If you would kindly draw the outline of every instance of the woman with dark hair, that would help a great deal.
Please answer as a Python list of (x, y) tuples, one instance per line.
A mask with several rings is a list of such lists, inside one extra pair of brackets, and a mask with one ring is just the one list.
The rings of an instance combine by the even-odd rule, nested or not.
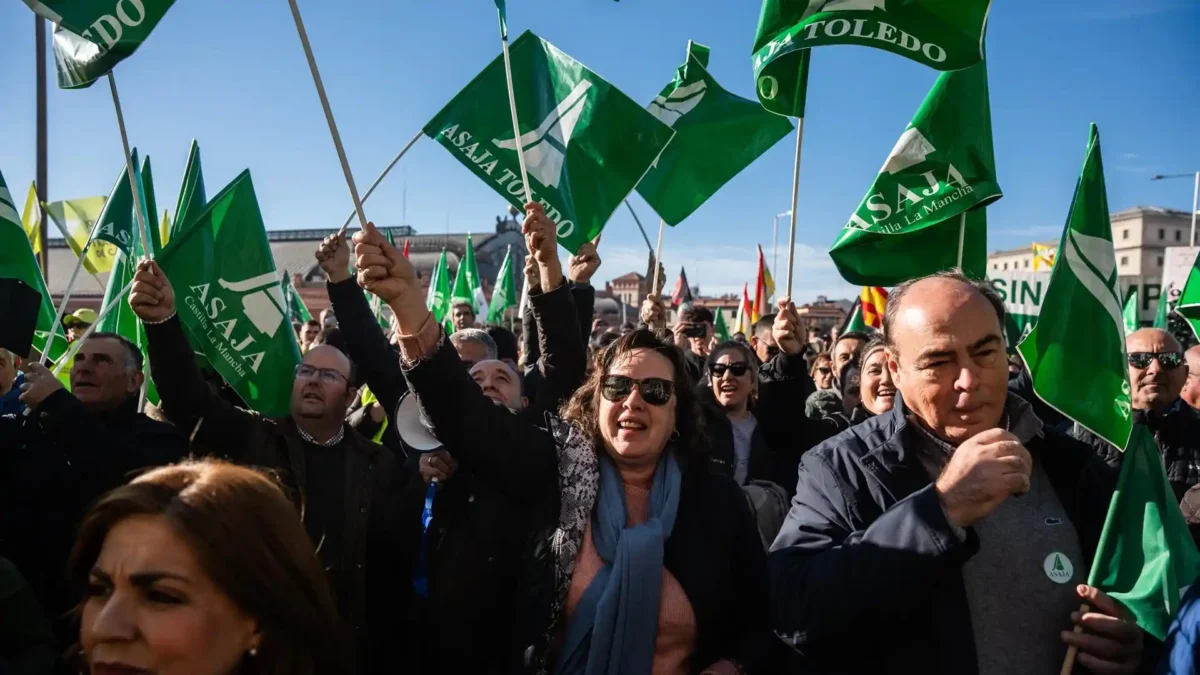
[(710, 445), (712, 467), (718, 472), (732, 477), (741, 486), (752, 480), (780, 481), (776, 467), (760, 426), (763, 421), (756, 416), (755, 405), (758, 392), (758, 381), (753, 353), (746, 344), (730, 341), (719, 345), (711, 352), (706, 365), (708, 380), (699, 384), (698, 393), (703, 409), (707, 439)]
[[(427, 309), (412, 267), (370, 226), (356, 236), (360, 281), (394, 308), (400, 328), (405, 374), (438, 438), (464, 469), (530, 507), (533, 532), (514, 628), (518, 672), (574, 675), (589, 672), (653, 673), (702, 673), (775, 672), (764, 662), (775, 640), (768, 627), (765, 556), (744, 496), (733, 482), (710, 471), (702, 448), (699, 410), (681, 353), (645, 329), (624, 335), (600, 352), (591, 375), (544, 429), (491, 404), (459, 365), (457, 355)], [(524, 232), (541, 271), (541, 284), (528, 296), (535, 315), (540, 315), (563, 283), (557, 260), (555, 229), (538, 204), (528, 204)], [(539, 340), (545, 349), (583, 355), (582, 339), (577, 330), (544, 331), (553, 321), (538, 320)]]
[(80, 658), (91, 675), (139, 673), (206, 675), (318, 675), (355, 672), (342, 640), (343, 632), (322, 567), (296, 511), (277, 483), (256, 471), (209, 459), (155, 469), (108, 493), (92, 508), (82, 524), (71, 558), (68, 574), (84, 596), (80, 609)]

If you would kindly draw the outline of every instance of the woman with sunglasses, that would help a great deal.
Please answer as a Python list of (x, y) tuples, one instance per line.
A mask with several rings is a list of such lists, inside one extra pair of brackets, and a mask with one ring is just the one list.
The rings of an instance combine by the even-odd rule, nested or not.
[[(701, 447), (699, 413), (680, 352), (644, 329), (623, 336), (599, 353), (592, 374), (545, 429), (491, 404), (457, 364), (457, 356), (427, 309), (412, 266), (370, 226), (356, 235), (360, 281), (392, 306), (400, 329), (405, 374), (437, 436), (460, 466), (530, 507), (531, 542), (513, 626), (517, 672), (575, 675), (587, 672), (656, 673), (704, 673), (775, 672), (764, 660), (775, 642), (767, 623), (768, 594), (764, 553), (744, 496), (733, 482), (710, 471)], [(553, 226), (537, 203), (526, 205), (525, 235), (540, 268), (540, 288), (529, 292), (542, 346), (549, 352), (583, 353), (579, 331), (550, 329), (557, 322), (540, 320), (549, 307), (546, 301), (562, 284)]]

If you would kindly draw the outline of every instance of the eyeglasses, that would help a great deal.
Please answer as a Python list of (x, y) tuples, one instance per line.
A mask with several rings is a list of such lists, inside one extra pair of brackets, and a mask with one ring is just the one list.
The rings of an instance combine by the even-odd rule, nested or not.
[(734, 363), (724, 364), (719, 363), (713, 364), (710, 368), (710, 372), (714, 378), (721, 377), (727, 372), (731, 372), (734, 376), (739, 377), (745, 375), (748, 371), (750, 365), (746, 362), (738, 362)]
[(816, 368), (816, 372), (817, 372), (823, 375), (827, 375), (831, 374), (831, 368), (825, 366), (821, 366)]
[(660, 378), (647, 378), (639, 380), (619, 375), (608, 375), (603, 379), (601, 393), (606, 400), (613, 402), (619, 402), (625, 400), (632, 392), (635, 386), (640, 390), (642, 398), (649, 404), (655, 406), (663, 406), (669, 402), (674, 393), (674, 383), (668, 380)]
[(295, 378), (309, 380), (319, 378), (324, 384), (337, 384), (340, 382), (344, 382), (348, 384), (348, 379), (336, 370), (323, 368), (319, 368), (306, 364), (300, 364), (295, 369)]
[(1148, 367), (1152, 361), (1157, 360), (1163, 368), (1170, 370), (1180, 367), (1184, 362), (1184, 355), (1180, 352), (1132, 352), (1128, 354), (1128, 360), (1129, 364), (1136, 368), (1143, 369)]

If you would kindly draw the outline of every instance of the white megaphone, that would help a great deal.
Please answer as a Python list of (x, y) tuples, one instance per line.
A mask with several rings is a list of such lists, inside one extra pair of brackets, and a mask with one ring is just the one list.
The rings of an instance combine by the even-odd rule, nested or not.
[(433, 434), (428, 423), (423, 415), (416, 395), (410, 391), (401, 398), (394, 415), (397, 433), (405, 444), (412, 449), (423, 453), (439, 449), (444, 446)]

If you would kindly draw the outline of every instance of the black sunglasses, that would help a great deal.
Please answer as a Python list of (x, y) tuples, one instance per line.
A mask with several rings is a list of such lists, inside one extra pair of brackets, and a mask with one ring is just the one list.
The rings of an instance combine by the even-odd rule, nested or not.
[(626, 376), (616, 375), (608, 375), (603, 379), (601, 393), (605, 399), (612, 402), (619, 402), (625, 400), (631, 393), (636, 385), (639, 390), (643, 399), (649, 404), (655, 406), (663, 406), (669, 402), (674, 393), (674, 383), (668, 380), (660, 378), (649, 378), (638, 380)]
[(1184, 355), (1179, 352), (1132, 352), (1128, 354), (1128, 363), (1136, 368), (1143, 369), (1148, 367), (1152, 361), (1157, 360), (1163, 368), (1170, 370), (1180, 367), (1184, 362)]
[(711, 374), (714, 378), (723, 376), (727, 371), (738, 377), (745, 375), (749, 369), (749, 364), (746, 362), (738, 362), (734, 363), (726, 364), (717, 363), (710, 366), (710, 370)]

